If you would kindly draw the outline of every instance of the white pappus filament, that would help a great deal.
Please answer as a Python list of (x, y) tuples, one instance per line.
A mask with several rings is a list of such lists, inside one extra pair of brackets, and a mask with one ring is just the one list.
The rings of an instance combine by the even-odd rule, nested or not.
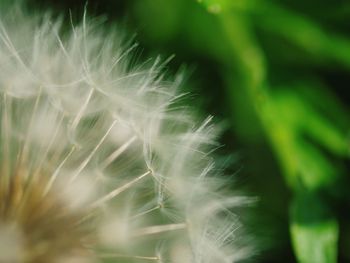
[(0, 263), (53, 263), (142, 262), (217, 263), (236, 262), (249, 254), (249, 249), (235, 245), (237, 220), (229, 209), (246, 201), (240, 197), (224, 196), (219, 192), (224, 183), (216, 174), (214, 162), (209, 153), (215, 143), (215, 130), (207, 119), (203, 125), (196, 125), (190, 109), (176, 107), (175, 104), (181, 96), (177, 94), (177, 87), (181, 82), (180, 76), (173, 81), (165, 80), (162, 74), (162, 65), (157, 58), (152, 64), (146, 63), (132, 66), (129, 59), (134, 48), (124, 47), (116, 30), (105, 30), (94, 20), (89, 20), (84, 16), (83, 22), (67, 31), (62, 28), (62, 20), (54, 21), (48, 16), (27, 16), (17, 8), (6, 14), (1, 14), (0, 37), (0, 115), (1, 119), (0, 188)]

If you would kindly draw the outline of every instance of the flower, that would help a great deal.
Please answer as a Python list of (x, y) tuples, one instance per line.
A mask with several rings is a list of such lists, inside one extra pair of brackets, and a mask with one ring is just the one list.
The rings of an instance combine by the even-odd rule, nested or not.
[(208, 118), (202, 125), (196, 125), (190, 110), (179, 106), (182, 95), (177, 95), (177, 88), (181, 82), (181, 75), (170, 81), (165, 79), (162, 73), (164, 65), (158, 60), (133, 65), (131, 58), (135, 45), (124, 46), (115, 30), (106, 32), (97, 20), (88, 20), (85, 15), (81, 25), (72, 27), (68, 33), (61, 25), (63, 20), (54, 21), (48, 16), (28, 16), (17, 8), (2, 16), (0, 35), (1, 160), (0, 195), (0, 262), (23, 263), (44, 263), (137, 262), (181, 262), (208, 263), (235, 262), (245, 256), (249, 250), (235, 246), (236, 230), (239, 225), (236, 217), (229, 208), (244, 203), (246, 198), (226, 196), (220, 190), (224, 183), (210, 153), (215, 144), (215, 130)]

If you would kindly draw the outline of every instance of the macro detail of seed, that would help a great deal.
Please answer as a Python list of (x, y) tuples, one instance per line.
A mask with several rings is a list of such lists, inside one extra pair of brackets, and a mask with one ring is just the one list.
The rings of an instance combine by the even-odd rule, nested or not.
[(217, 132), (209, 117), (200, 124), (193, 115), (191, 109), (181, 105), (182, 95), (177, 93), (182, 81), (181, 73), (172, 78), (163, 74), (166, 66), (158, 58), (137, 64), (132, 58), (136, 45), (124, 41), (115, 29), (105, 29), (98, 19), (88, 19), (84, 14), (81, 25), (72, 26), (63, 19), (53, 19), (48, 15), (27, 14), (18, 6), (0, 12), (0, 188), (0, 263), (94, 263), (113, 262), (232, 263), (251, 255), (251, 249), (241, 243), (240, 225), (234, 209), (250, 200), (244, 197), (228, 195), (224, 188), (226, 182), (220, 174), (222, 168), (212, 155), (213, 148), (218, 146), (215, 140)]
[(83, 246), (88, 242), (89, 234), (88, 230), (81, 227), (76, 227), (83, 214), (82, 212), (78, 212), (68, 209), (60, 197), (59, 193), (51, 191), (45, 194), (45, 190), (48, 181), (47, 176), (39, 175), (35, 178), (32, 178), (20, 169), (11, 174), (9, 178), (2, 177), (0, 185), (0, 198), (1, 202), (0, 213), (0, 229), (1, 233), (0, 242), (0, 262), (25, 263), (64, 262), (65, 257), (90, 256), (87, 249)]

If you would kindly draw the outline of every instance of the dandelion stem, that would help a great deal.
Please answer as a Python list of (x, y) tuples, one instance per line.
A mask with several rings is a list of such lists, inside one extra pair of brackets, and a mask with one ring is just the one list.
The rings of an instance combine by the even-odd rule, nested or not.
[(41, 96), (41, 91), (40, 91), (36, 99), (33, 109), (30, 121), (29, 122), (27, 132), (23, 146), (21, 152), (20, 151), (18, 162), (20, 167), (22, 166), (25, 160), (23, 159), (27, 157), (28, 151), (30, 144), (31, 140), (29, 140), (30, 134), (31, 136), (33, 122), (36, 115), (37, 110)]
[(72, 130), (75, 130), (81, 119), (85, 110), (86, 110), (88, 104), (91, 99), (91, 98), (93, 94), (94, 90), (92, 87), (86, 99), (80, 109), (78, 113), (72, 123), (72, 127), (71, 125)]
[(136, 139), (138, 137), (134, 136), (126, 142), (121, 146), (115, 150), (112, 154), (108, 156), (104, 162), (103, 162), (101, 166), (102, 168), (103, 169), (107, 167), (116, 159), (133, 143)]
[(139, 217), (143, 216), (156, 210), (160, 208), (161, 206), (162, 205), (158, 205), (154, 207), (142, 212), (131, 217), (133, 219), (135, 219)]
[(10, 137), (9, 133), (10, 129), (9, 116), (9, 109), (8, 111), (9, 104), (6, 92), (3, 99), (4, 103), (2, 127), (3, 146), (3, 150), (2, 154), (4, 159), (2, 166), (2, 171), (3, 175), (2, 177), (6, 182), (4, 185), (7, 186), (7, 180), (9, 175), (9, 167), (10, 149), (9, 145)]
[(159, 225), (148, 227), (142, 228), (138, 230), (134, 234), (134, 236), (138, 236), (149, 235), (158, 234), (160, 233), (172, 231), (179, 230), (187, 228), (187, 224), (185, 223), (180, 223), (178, 224), (173, 224)]
[(106, 132), (95, 147), (88, 156), (80, 165), (73, 176), (71, 177), (70, 182), (70, 183), (74, 181), (81, 172), (86, 166), (99, 148), (105, 140), (112, 129), (116, 123), (117, 122), (115, 119)]
[(117, 188), (98, 200), (91, 204), (91, 208), (95, 208), (112, 199), (129, 188), (133, 186), (133, 185), (152, 173), (151, 171), (148, 171), (143, 174), (139, 176), (125, 184), (120, 187)]
[(45, 196), (48, 193), (57, 177), (61, 169), (66, 162), (73, 153), (75, 151), (76, 147), (74, 145), (69, 152), (54, 172), (49, 181), (46, 187), (43, 195)]
[(60, 130), (61, 125), (64, 118), (64, 117), (63, 113), (58, 121), (58, 123), (53, 135), (52, 135), (48, 145), (42, 154), (39, 155), (42, 156), (33, 175), (34, 179), (36, 177), (41, 170), (42, 167), (45, 161), (45, 159), (51, 148), (54, 142), (55, 141)]
[(112, 253), (114, 254), (103, 254), (99, 256), (102, 258), (122, 258), (139, 259), (143, 260), (158, 261), (159, 259), (159, 257), (155, 256), (142, 256), (132, 255), (116, 254)]

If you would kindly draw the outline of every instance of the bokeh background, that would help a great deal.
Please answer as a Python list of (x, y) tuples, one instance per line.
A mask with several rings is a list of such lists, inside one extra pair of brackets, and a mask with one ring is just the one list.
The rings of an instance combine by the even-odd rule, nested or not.
[(130, 37), (136, 33), (135, 40), (140, 43), (137, 59), (161, 56), (164, 60), (175, 55), (168, 64), (169, 73), (175, 73), (185, 68), (187, 78), (183, 90), (192, 94), (187, 101), (203, 116), (210, 114), (225, 128), (220, 141), (224, 146), (218, 152), (231, 158), (228, 173), (235, 174), (232, 189), (242, 191), (249, 195), (259, 197), (259, 201), (242, 218), (252, 242), (259, 250), (252, 262), (280, 262), (319, 263), (350, 262), (350, 182), (349, 178), (350, 126), (348, 105), (350, 98), (349, 88), (350, 78), (350, 2), (345, 0), (332, 1), (320, 0), (303, 1), (299, 0), (200, 0), (89, 0), (87, 4), (85, 0), (27, 0), (28, 8), (34, 10), (50, 10), (55, 14), (64, 14), (66, 23), (69, 27), (71, 16), (75, 24), (82, 19), (85, 5), (89, 15), (104, 17), (106, 25), (118, 23)]

